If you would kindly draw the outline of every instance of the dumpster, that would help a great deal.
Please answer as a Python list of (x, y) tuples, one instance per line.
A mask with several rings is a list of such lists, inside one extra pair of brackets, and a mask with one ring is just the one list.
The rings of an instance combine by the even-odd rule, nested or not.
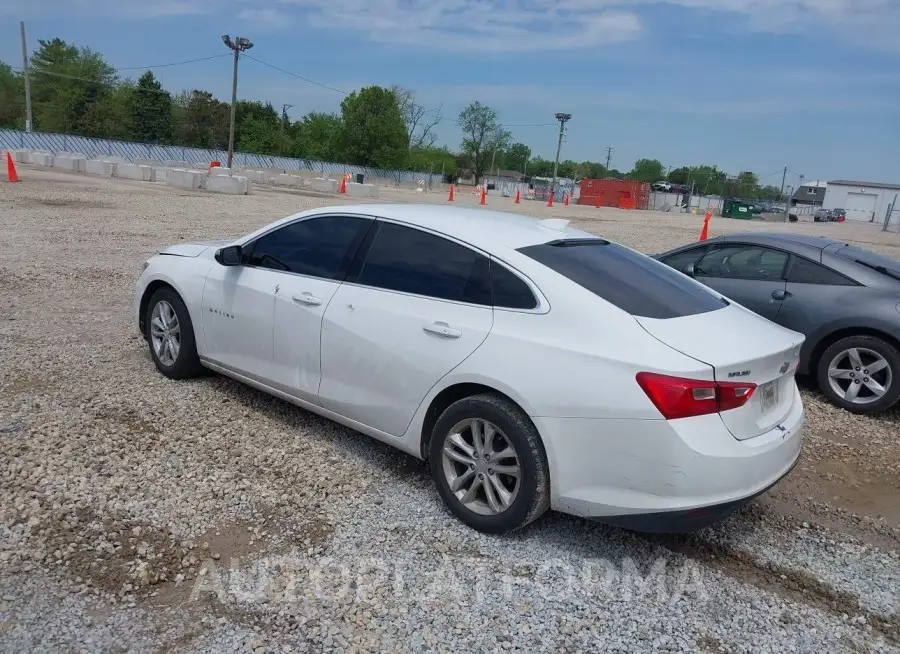
[(722, 217), (726, 217), (742, 219), (751, 219), (753, 216), (751, 203), (744, 202), (737, 200), (729, 199), (724, 202)]

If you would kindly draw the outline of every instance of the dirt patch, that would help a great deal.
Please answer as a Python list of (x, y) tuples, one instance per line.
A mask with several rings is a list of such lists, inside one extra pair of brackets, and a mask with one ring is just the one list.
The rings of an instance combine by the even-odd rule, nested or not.
[(704, 634), (697, 638), (696, 643), (699, 650), (706, 652), (726, 652), (727, 650), (722, 642), (717, 638), (709, 634)]
[[(699, 561), (740, 582), (750, 584), (762, 590), (774, 593), (790, 601), (808, 605), (836, 616), (844, 614), (851, 616), (862, 615), (870, 626), (894, 645), (900, 645), (900, 614), (880, 615), (864, 609), (856, 595), (834, 588), (804, 571), (786, 568), (773, 562), (757, 560), (747, 553), (705, 540), (695, 535), (648, 537), (653, 541), (663, 545), (667, 548)], [(790, 616), (784, 614), (780, 619), (784, 622), (790, 622)]]
[(160, 430), (154, 425), (143, 418), (136, 410), (128, 408), (114, 409), (103, 409), (96, 412), (95, 417), (97, 421), (122, 427), (128, 432), (136, 435), (147, 436), (156, 436), (160, 434)]
[(29, 207), (35, 207), (39, 206), (50, 207), (63, 207), (69, 209), (100, 209), (111, 208), (106, 204), (98, 201), (75, 199), (50, 199), (25, 198), (17, 200), (17, 203)]

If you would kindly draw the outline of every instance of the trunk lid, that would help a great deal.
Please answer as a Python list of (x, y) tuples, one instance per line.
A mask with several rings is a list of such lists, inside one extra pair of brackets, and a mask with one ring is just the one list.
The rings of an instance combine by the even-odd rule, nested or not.
[(743, 440), (758, 436), (776, 427), (790, 412), (794, 403), (794, 377), (805, 336), (779, 326), (738, 305), (732, 304), (720, 310), (671, 319), (635, 318), (645, 330), (660, 341), (684, 354), (713, 367), (716, 382), (751, 382), (757, 386), (749, 401), (741, 407), (719, 413), (725, 425), (736, 439)]

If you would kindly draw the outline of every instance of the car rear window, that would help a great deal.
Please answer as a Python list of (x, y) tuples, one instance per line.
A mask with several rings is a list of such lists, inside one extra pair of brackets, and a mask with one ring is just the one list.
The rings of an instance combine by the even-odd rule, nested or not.
[(892, 277), (900, 276), (900, 261), (890, 258), (856, 246), (847, 245), (834, 252), (837, 256), (857, 262), (876, 270), (882, 268), (889, 272), (887, 274)]
[(632, 315), (651, 318), (668, 319), (709, 312), (723, 308), (727, 303), (681, 273), (664, 264), (619, 245), (600, 239), (567, 239), (521, 248), (520, 252), (559, 273), (600, 297)]

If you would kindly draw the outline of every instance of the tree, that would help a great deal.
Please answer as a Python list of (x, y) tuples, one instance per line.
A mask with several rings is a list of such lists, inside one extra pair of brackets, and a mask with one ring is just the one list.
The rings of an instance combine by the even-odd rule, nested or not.
[(645, 182), (652, 183), (664, 179), (664, 167), (658, 160), (652, 159), (639, 159), (634, 165), (633, 170), (628, 174), (631, 178)]
[(413, 92), (403, 87), (395, 85), (390, 89), (397, 98), (397, 103), (406, 126), (407, 135), (410, 148), (418, 148), (422, 147), (429, 148), (433, 146), (437, 138), (434, 130), (441, 121), (441, 107), (436, 112), (426, 110), (423, 106), (417, 103)]
[(404, 119), (401, 113), (396, 96), (393, 91), (377, 86), (371, 86), (352, 93), (341, 102), (342, 122), (339, 130), (341, 153), (348, 163), (385, 169), (402, 167), (409, 148), (409, 140)]
[(9, 65), (0, 62), (0, 128), (24, 128), (25, 112), (24, 80), (21, 75), (16, 74)]
[(445, 178), (455, 178), (457, 173), (457, 156), (446, 147), (428, 147), (421, 146), (410, 148), (405, 168), (413, 171), (430, 172), (437, 174), (443, 172)]
[(51, 41), (39, 40), (39, 46), (32, 56), (31, 65), (31, 87), (35, 128), (45, 131), (73, 133), (88, 136), (104, 136), (103, 112), (97, 108), (112, 92), (117, 81), (116, 70), (106, 62), (101, 55), (86, 48), (80, 49), (58, 38)]
[(183, 145), (213, 149), (224, 149), (228, 147), (230, 123), (230, 106), (217, 100), (208, 91), (194, 90), (182, 92), (175, 100), (176, 118), (176, 133), (178, 142)]
[(291, 127), (294, 144), (293, 155), (299, 157), (323, 161), (330, 161), (337, 158), (338, 140), (340, 136), (341, 118), (334, 114), (330, 114), (313, 112), (306, 115)]
[(580, 179), (602, 179), (607, 175), (607, 171), (605, 165), (596, 162), (586, 161), (579, 164), (576, 168), (576, 176)]
[(131, 130), (134, 139), (145, 142), (156, 143), (167, 143), (171, 141), (172, 135), (172, 99), (169, 92), (164, 91), (152, 72), (148, 70), (140, 78), (130, 97)]
[(511, 137), (510, 132), (504, 130), (497, 120), (497, 114), (495, 110), (476, 101), (467, 106), (459, 115), (459, 122), (463, 136), (462, 145), (463, 151), (471, 157), (473, 172), (476, 184), (480, 183), (491, 154), (496, 150), (502, 150), (508, 147)]
[(506, 169), (513, 170), (521, 172), (525, 172), (526, 164), (531, 156), (531, 150), (527, 145), (520, 143), (515, 143), (505, 152), (504, 163)]

